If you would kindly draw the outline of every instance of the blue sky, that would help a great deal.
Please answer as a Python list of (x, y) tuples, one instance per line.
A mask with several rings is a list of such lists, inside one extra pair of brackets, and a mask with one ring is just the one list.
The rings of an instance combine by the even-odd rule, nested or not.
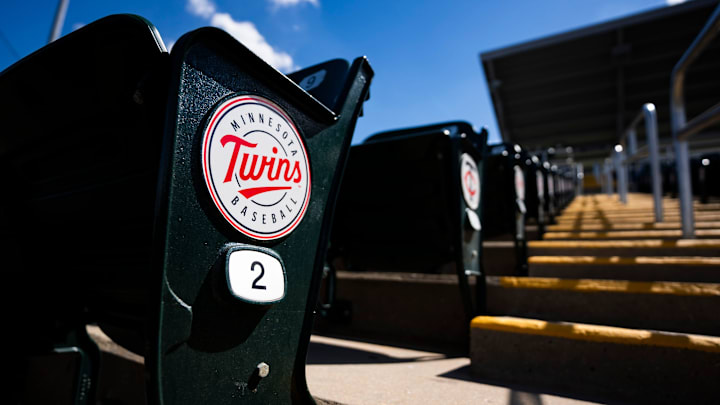
[[(488, 126), (493, 140), (499, 139), (495, 118), (479, 60), (479, 53), (658, 7), (664, 7), (681, 0), (454, 0), (438, 1), (408, 0), (334, 0), (169, 0), (159, 1), (137, 0), (109, 1), (71, 0), (63, 29), (64, 34), (109, 14), (130, 13), (141, 15), (156, 25), (166, 44), (171, 45), (184, 33), (203, 26), (215, 25), (228, 31), (273, 65), (286, 72), (334, 58), (352, 59), (363, 54), (368, 57), (376, 73), (364, 116), (359, 120), (354, 139), (354, 144), (379, 131), (451, 120), (465, 120), (477, 126)], [(48, 38), (58, 0), (4, 0), (0, 9), (0, 71), (44, 45)]]

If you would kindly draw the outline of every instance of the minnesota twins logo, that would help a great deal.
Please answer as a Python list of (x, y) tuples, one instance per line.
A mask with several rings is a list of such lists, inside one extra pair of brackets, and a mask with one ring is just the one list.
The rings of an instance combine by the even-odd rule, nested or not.
[(479, 172), (476, 163), (472, 157), (466, 153), (461, 155), (461, 182), (463, 195), (466, 203), (470, 209), (474, 210), (478, 208), (480, 199), (480, 183)]
[(523, 200), (525, 199), (525, 180), (523, 170), (520, 166), (516, 165), (514, 167), (514, 181), (516, 196), (516, 198)]
[(301, 221), (309, 204), (311, 182), (308, 158), (302, 139), (289, 116), (275, 104), (261, 97), (248, 95), (237, 95), (221, 103), (208, 121), (202, 141), (202, 165), (204, 178), (213, 201), (223, 216), (235, 229), (252, 238), (260, 240), (272, 240), (289, 234)]

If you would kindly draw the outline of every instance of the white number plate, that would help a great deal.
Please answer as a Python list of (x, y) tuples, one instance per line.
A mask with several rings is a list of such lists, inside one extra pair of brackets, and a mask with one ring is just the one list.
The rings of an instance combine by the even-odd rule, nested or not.
[(227, 256), (226, 271), (226, 276), (230, 293), (237, 298), (243, 301), (255, 304), (268, 304), (280, 301), (284, 298), (286, 291), (286, 277), (283, 262), (274, 254), (251, 247), (243, 247), (230, 251)]

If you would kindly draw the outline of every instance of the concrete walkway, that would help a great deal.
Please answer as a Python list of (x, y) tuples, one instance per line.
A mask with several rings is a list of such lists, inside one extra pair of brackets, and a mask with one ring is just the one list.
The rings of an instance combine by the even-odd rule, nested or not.
[(470, 361), (468, 357), (448, 355), (430, 351), (421, 351), (314, 335), (311, 339), (306, 369), (309, 388), (313, 396), (322, 400), (349, 405), (409, 404), (484, 404), (507, 405), (570, 405), (595, 403), (537, 392), (531, 389), (512, 386), (495, 385), (487, 381), (479, 382), (469, 372)]

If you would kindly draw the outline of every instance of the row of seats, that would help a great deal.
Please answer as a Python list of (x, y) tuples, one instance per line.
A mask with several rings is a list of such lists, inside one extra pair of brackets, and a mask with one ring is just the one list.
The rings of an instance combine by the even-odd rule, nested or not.
[[(377, 272), (390, 280), (399, 272), (455, 281), (450, 303), (434, 302), (450, 323), (461, 324), (462, 341), (467, 341), (469, 320), (486, 310), (483, 236), (513, 241), (516, 271), (527, 272), (526, 218), (544, 226), (573, 198), (575, 175), (529, 154), (516, 144), (487, 145), (487, 134), (462, 121), (380, 133), (351, 148), (354, 126), (369, 95), (373, 71), (364, 57), (350, 63), (336, 59), (284, 76), (219, 29), (203, 28), (182, 36), (169, 54), (152, 24), (137, 16), (117, 15), (89, 24), (24, 58), (0, 74), (1, 174), (8, 191), (0, 206), (1, 244), (11, 291), (4, 296), (3, 313), (12, 332), (10, 368), (23, 371), (12, 375), (12, 403), (222, 403), (235, 395), (256, 403), (312, 402), (303, 370), (319, 292), (324, 281), (328, 293), (318, 309), (323, 321), (358, 328), (374, 312), (362, 309), (362, 302), (378, 298)], [(404, 308), (420, 296), (406, 297), (399, 286), (380, 299), (384, 311), (417, 332), (419, 323), (409, 323)], [(347, 269), (356, 273), (355, 281), (369, 281), (373, 293), (347, 298)], [(445, 335), (449, 342), (458, 341), (451, 327)]]
[[(527, 242), (543, 234), (538, 229), (552, 224), (555, 217), (572, 199), (577, 189), (575, 167), (559, 167), (530, 153), (517, 144), (487, 145), (487, 131), (476, 132), (469, 123), (449, 122), (376, 134), (351, 149), (332, 227), (324, 292), (319, 307), (321, 317), (315, 325), (317, 333), (361, 336), (392, 340), (401, 343), (413, 342), (466, 346), (468, 338), (468, 321), (486, 310), (485, 276), (506, 270), (512, 275), (528, 275)], [(427, 295), (445, 298), (427, 301)]]

